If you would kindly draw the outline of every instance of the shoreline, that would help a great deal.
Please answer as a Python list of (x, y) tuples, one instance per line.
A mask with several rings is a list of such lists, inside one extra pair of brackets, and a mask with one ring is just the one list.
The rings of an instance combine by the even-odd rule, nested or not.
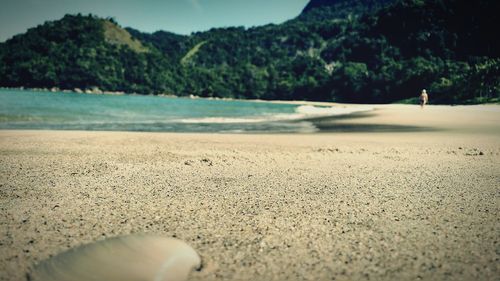
[[(382, 105), (372, 104), (347, 104), (320, 102), (297, 101), (232, 100), (232, 101), (291, 104), (297, 106), (295, 113), (290, 113), (286, 117), (281, 116), (251, 119), (240, 118), (241, 126), (233, 130), (245, 134), (257, 133), (262, 135), (268, 133), (275, 134), (298, 133), (359, 132), (400, 132), (423, 131), (451, 131), (480, 132), (486, 131), (499, 132), (498, 125), (500, 121), (500, 105), (492, 104), (451, 106), (447, 105), (429, 105), (422, 109), (417, 105), (397, 104), (386, 104)], [(179, 126), (170, 129), (160, 126), (151, 129), (149, 131), (188, 132), (192, 129), (182, 126), (190, 126), (181, 122)], [(225, 119), (212, 117), (199, 123), (204, 124), (226, 124), (237, 123), (236, 121), (214, 120), (210, 119)], [(213, 131), (208, 130), (204, 133), (218, 133), (231, 134), (231, 127), (227, 129), (214, 127)], [(263, 129), (245, 130), (245, 124), (262, 124)], [(127, 131), (127, 125), (110, 129), (117, 131)], [(295, 123), (294, 127), (288, 131), (286, 125)], [(134, 129), (136, 131), (147, 131), (147, 127)], [(269, 127), (265, 124), (279, 124), (278, 127)], [(26, 126), (12, 129), (30, 129)], [(75, 130), (68, 126), (68, 130)], [(193, 124), (198, 124), (194, 119)], [(105, 127), (99, 131), (105, 131)]]
[[(437, 105), (430, 105), (422, 109), (416, 105), (407, 105), (397, 104), (381, 105), (335, 104), (335, 108), (346, 109), (346, 113), (324, 114), (319, 107), (319, 112), (314, 112), (317, 108), (312, 108), (312, 112), (302, 113), (296, 112), (297, 115), (303, 114), (303, 116), (290, 119), (262, 120), (257, 123), (262, 124), (277, 122), (304, 124), (309, 123), (312, 129), (295, 131), (239, 131), (235, 134), (256, 134), (260, 135), (271, 134), (305, 134), (326, 133), (401, 132), (434, 132), (441, 131), (486, 134), (500, 134), (500, 105), (493, 104), (453, 106)], [(170, 131), (137, 129), (130, 132), (183, 133), (197, 133), (188, 130)], [(231, 131), (206, 131), (198, 133), (205, 134), (224, 134), (229, 135), (235, 133)], [(319, 104), (312, 102), (293, 102), (293, 104), (308, 106), (316, 106)], [(30, 130), (50, 130), (73, 131), (76, 129), (58, 129), (34, 128)], [(12, 130), (23, 131), (31, 128), (5, 128), (0, 131)], [(127, 132), (127, 130), (117, 129), (110, 132)], [(107, 131), (103, 130), (82, 130), (85, 131)], [(272, 103), (281, 103), (281, 101), (272, 101)]]

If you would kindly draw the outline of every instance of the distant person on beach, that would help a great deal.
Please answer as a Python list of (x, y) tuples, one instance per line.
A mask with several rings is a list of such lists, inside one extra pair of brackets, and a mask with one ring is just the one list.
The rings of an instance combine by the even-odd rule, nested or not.
[(428, 101), (428, 95), (425, 89), (423, 89), (419, 97), (420, 105), (422, 109), (427, 103)]

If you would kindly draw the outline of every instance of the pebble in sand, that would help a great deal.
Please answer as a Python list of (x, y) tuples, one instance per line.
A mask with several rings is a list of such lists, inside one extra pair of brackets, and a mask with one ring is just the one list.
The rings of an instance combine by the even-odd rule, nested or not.
[(154, 236), (132, 235), (112, 238), (74, 248), (57, 255), (38, 264), (30, 274), (27, 280), (34, 281), (99, 281), (105, 280), (110, 281), (185, 281), (191, 271), (201, 266), (201, 260), (198, 254), (187, 244), (179, 240)]

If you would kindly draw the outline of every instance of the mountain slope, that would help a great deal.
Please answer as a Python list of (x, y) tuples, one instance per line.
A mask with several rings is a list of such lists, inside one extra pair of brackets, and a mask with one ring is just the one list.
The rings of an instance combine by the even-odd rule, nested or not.
[(185, 36), (162, 31), (148, 34), (129, 28), (123, 29), (111, 21), (89, 16), (66, 16), (59, 21), (49, 22), (0, 44), (0, 86), (82, 88), (98, 87), (104, 90), (117, 90), (147, 94), (167, 93), (172, 94), (243, 98), (319, 100), (353, 102), (390, 102), (414, 97), (424, 87), (431, 92), (431, 102), (445, 103), (483, 102), (500, 98), (500, 47), (491, 28), (495, 23), (497, 4), (492, 1), (437, 0), (433, 1), (415, 0), (361, 0), (357, 1), (337, 0), (312, 0), (298, 17), (280, 25), (269, 25), (247, 29), (240, 27), (220, 28)]
[(380, 9), (397, 1), (393, 0), (320, 0), (311, 0), (303, 10), (299, 18), (307, 19), (322, 20), (336, 18), (344, 18), (348, 16), (358, 16), (375, 12)]
[(149, 50), (145, 47), (144, 47), (140, 41), (132, 37), (130, 33), (126, 30), (120, 27), (115, 23), (111, 21), (107, 20), (102, 20), (102, 26), (104, 30), (104, 37), (106, 42), (111, 44), (118, 45), (123, 45), (128, 47), (132, 50), (136, 52), (146, 52)]
[(97, 87), (103, 90), (137, 92), (148, 93), (155, 89), (155, 84), (167, 91), (165, 76), (170, 78), (172, 69), (165, 68), (169, 60), (153, 47), (144, 46), (141, 42), (133, 38), (128, 31), (121, 28), (113, 22), (92, 16), (68, 15), (58, 21), (49, 22), (31, 29), (25, 34), (16, 36), (2, 44), (0, 75), (0, 85), (11, 87), (59, 87), (65, 89), (79, 88), (83, 89)]

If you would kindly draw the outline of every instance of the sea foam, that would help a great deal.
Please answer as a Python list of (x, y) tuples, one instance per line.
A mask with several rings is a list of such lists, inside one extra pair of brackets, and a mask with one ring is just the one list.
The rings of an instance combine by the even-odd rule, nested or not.
[(311, 118), (322, 117), (345, 115), (360, 112), (373, 110), (373, 107), (367, 106), (348, 106), (344, 107), (334, 106), (324, 107), (309, 105), (301, 105), (296, 108), (294, 113), (286, 114), (274, 114), (236, 118), (232, 117), (216, 117), (194, 118), (188, 118), (176, 120), (181, 123), (192, 124), (206, 124), (251, 123), (267, 122), (290, 121), (298, 121)]

